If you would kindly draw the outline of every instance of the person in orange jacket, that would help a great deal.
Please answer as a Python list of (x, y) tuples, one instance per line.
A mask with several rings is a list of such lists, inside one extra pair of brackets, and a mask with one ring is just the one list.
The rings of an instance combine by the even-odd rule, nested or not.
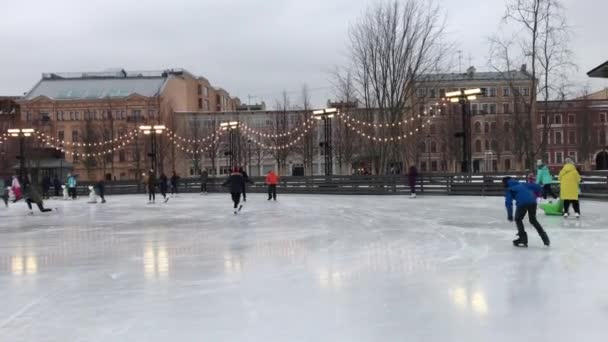
[(276, 200), (276, 191), (277, 185), (279, 182), (279, 176), (271, 170), (267, 174), (265, 182), (268, 186), (268, 198), (269, 202), (272, 198), (275, 202)]

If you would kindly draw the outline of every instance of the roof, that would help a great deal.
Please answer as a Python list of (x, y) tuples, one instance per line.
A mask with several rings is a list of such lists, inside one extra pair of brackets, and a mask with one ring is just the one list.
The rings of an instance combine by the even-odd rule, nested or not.
[(432, 74), (425, 74), (420, 76), (421, 81), (430, 82), (436, 81), (437, 82), (460, 81), (494, 81), (515, 80), (528, 81), (532, 79), (528, 73), (520, 71), (509, 71), (505, 72), (484, 72), (462, 73), (454, 73)]
[(587, 74), (589, 77), (598, 78), (608, 78), (608, 61), (607, 61), (602, 64), (588, 72)]
[(137, 94), (147, 97), (153, 97), (159, 94), (168, 77), (156, 77), (91, 77), (85, 76), (80, 78), (63, 78), (43, 77), (41, 81), (25, 96), (24, 100), (31, 100), (40, 96), (44, 96), (56, 100), (93, 100), (107, 98), (122, 98)]

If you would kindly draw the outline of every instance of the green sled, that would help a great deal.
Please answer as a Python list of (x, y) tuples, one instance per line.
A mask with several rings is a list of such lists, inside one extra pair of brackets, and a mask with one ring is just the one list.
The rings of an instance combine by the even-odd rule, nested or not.
[(559, 199), (552, 203), (544, 203), (539, 205), (540, 208), (544, 211), (546, 215), (557, 216), (557, 215), (561, 216), (563, 213), (563, 205), (562, 201)]

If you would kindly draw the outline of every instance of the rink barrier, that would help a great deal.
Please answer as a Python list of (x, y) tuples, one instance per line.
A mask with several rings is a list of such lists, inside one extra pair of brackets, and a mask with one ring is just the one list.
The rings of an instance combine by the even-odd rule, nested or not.
[[(318, 176), (296, 177), (282, 177), (277, 190), (281, 193), (308, 194), (354, 195), (409, 195), (410, 191), (407, 175), (389, 175), (387, 176)], [(524, 182), (528, 173), (511, 173), (459, 174), (434, 173), (422, 174), (417, 178), (416, 189), (419, 194), (430, 195), (475, 196), (504, 196), (504, 191), (501, 180), (506, 176), (511, 176)], [(608, 200), (608, 172), (597, 171), (582, 173), (581, 197), (602, 200)], [(129, 194), (146, 194), (144, 186), (135, 181), (114, 181), (106, 183), (106, 194), (110, 195)], [(196, 178), (181, 178), (178, 186), (179, 192), (190, 193), (200, 193), (200, 180)], [(247, 187), (248, 193), (264, 193), (268, 190), (264, 182), (264, 177), (249, 177), (255, 183)], [(210, 177), (207, 186), (209, 193), (228, 192), (221, 184), (226, 177), (218, 178)], [(79, 196), (88, 195), (88, 186), (93, 183), (81, 182), (78, 186)], [(555, 192), (560, 191), (557, 182), (553, 186)]]

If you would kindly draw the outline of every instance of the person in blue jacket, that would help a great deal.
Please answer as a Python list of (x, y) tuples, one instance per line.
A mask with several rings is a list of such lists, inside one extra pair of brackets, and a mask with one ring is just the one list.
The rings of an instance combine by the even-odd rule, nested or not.
[[(515, 220), (518, 231), (518, 239), (513, 241), (514, 246), (519, 247), (528, 247), (528, 241), (527, 234), (524, 228), (523, 220), (528, 213), (529, 222), (534, 226), (541, 238), (545, 246), (549, 246), (550, 242), (549, 238), (543, 228), (537, 220), (536, 216), (537, 206), (535, 192), (540, 192), (540, 187), (538, 184), (526, 183), (522, 183), (509, 177), (505, 177), (502, 181), (505, 188), (505, 204), (507, 211), (509, 222)], [(514, 199), (516, 204), (515, 218), (513, 215), (513, 203)]]

